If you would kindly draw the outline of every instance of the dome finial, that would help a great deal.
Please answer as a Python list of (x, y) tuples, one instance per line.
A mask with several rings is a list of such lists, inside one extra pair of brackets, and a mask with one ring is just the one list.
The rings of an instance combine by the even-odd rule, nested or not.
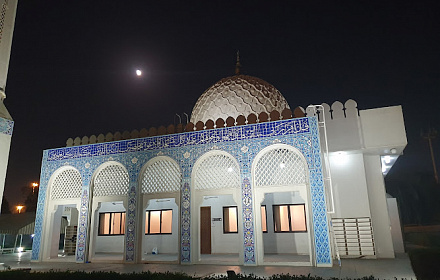
[(240, 75), (240, 68), (241, 66), (239, 56), (239, 49), (237, 52), (237, 58), (235, 72), (236, 75)]

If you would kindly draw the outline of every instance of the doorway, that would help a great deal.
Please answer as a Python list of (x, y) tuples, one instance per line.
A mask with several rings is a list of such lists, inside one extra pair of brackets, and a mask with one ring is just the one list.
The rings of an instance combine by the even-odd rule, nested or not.
[(208, 207), (201, 207), (200, 209), (201, 225), (200, 229), (201, 241), (200, 254), (211, 254), (211, 208), (210, 206)]

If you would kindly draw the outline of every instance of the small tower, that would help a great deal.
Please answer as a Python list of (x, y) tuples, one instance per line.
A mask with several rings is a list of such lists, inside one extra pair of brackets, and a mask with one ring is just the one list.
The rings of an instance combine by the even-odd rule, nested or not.
[(18, 0), (0, 0), (0, 210), (3, 197), (4, 187), (9, 154), (14, 122), (11, 116), (3, 103), (6, 96), (5, 90), (8, 71), (13, 32), (17, 5)]

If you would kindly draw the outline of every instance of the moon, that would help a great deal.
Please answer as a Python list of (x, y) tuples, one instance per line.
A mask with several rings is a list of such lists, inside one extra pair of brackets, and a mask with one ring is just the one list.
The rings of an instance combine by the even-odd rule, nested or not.
[(136, 75), (139, 76), (143, 75), (142, 74), (142, 71), (139, 69), (136, 70)]

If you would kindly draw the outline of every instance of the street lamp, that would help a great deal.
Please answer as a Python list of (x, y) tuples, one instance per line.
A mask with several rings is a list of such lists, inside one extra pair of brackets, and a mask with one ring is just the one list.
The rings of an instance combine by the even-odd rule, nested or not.
[(21, 214), (21, 210), (25, 207), (21, 205), (17, 205), (16, 208), (19, 214), (20, 212)]
[(33, 182), (32, 185), (32, 193), (34, 193), (35, 189), (35, 188), (39, 186), (39, 184), (35, 182)]

